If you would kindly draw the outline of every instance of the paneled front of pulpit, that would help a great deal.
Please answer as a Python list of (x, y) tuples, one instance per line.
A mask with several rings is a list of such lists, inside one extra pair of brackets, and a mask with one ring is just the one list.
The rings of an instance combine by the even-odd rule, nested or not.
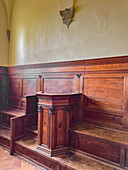
[(71, 124), (77, 121), (77, 116), (79, 113), (79, 98), (80, 94), (46, 94), (39, 92), (38, 94), (37, 92), (38, 102), (38, 142), (37, 149), (41, 151), (43, 153), (47, 155), (52, 156), (65, 153), (68, 152), (69, 148), (69, 128)]

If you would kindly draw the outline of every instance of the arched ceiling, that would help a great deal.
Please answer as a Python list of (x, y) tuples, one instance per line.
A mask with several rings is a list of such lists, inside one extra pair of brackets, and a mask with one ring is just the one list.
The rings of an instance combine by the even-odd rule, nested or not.
[(5, 6), (7, 14), (8, 28), (10, 28), (10, 23), (12, 14), (15, 1), (16, 0), (3, 0), (3, 2)]

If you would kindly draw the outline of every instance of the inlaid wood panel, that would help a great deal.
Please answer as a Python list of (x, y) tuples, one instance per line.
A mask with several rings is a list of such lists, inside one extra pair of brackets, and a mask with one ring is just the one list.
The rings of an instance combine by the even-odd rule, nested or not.
[(23, 81), (22, 94), (23, 97), (27, 95), (34, 95), (36, 91), (37, 79), (35, 78), (24, 78)]
[[(30, 97), (26, 97), (26, 113), (28, 114), (37, 113), (37, 103), (38, 105), (37, 101), (38, 103), (37, 98), (36, 96), (32, 96)], [(24, 106), (24, 105), (23, 104), (23, 106)]]
[(64, 120), (63, 122), (64, 118), (64, 110), (58, 110), (56, 114), (57, 116), (57, 140), (56, 138), (57, 142), (57, 146), (65, 144), (63, 143), (64, 139)]
[(44, 79), (44, 93), (73, 93), (74, 91), (74, 79), (67, 78), (63, 79), (65, 78), (59, 78), (51, 79), (53, 78), (49, 79), (51, 78), (47, 79)]
[(49, 111), (47, 109), (43, 109), (43, 127), (42, 125), (43, 129), (42, 142), (44, 145), (48, 146), (49, 144), (49, 135), (48, 137), (49, 131)]
[(123, 106), (124, 88), (124, 79), (123, 77), (113, 78), (108, 78), (106, 77), (102, 78), (96, 77), (98, 78), (93, 78), (89, 77), (91, 78), (85, 78), (84, 81), (84, 95), (87, 96), (88, 100), (87, 101), (87, 105), (94, 108), (102, 108), (102, 109), (106, 108), (119, 110), (123, 110)]

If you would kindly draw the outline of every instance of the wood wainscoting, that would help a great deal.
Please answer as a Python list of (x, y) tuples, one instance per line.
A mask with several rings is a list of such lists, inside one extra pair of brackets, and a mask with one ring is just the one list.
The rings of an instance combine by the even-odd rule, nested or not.
[[(71, 152), (78, 152), (81, 154), (85, 154), (92, 157), (122, 168), (128, 168), (128, 145), (127, 141), (128, 129), (128, 56), (122, 56), (120, 57), (115, 57), (99, 59), (73, 61), (53, 63), (39, 64), (4, 67), (0, 67), (0, 100), (3, 101), (3, 105), (7, 104), (16, 107), (23, 108), (30, 108), (26, 111), (31, 113), (34, 108), (30, 111), (30, 109), (36, 101), (35, 100), (31, 101), (31, 106), (28, 107), (26, 107), (25, 96), (35, 95), (37, 91), (38, 92), (60, 94), (81, 93), (79, 101), (79, 110), (76, 117), (77, 117), (76, 124), (69, 128), (70, 135), (69, 142), (69, 147)], [(27, 120), (27, 124), (32, 126), (36, 119), (35, 115), (31, 114)], [(16, 143), (16, 150), (18, 150), (18, 143)], [(115, 136), (119, 136), (118, 137), (115, 141)], [(99, 131), (103, 131), (99, 134), (98, 133)], [(109, 136), (108, 134), (114, 134)], [(3, 139), (0, 141), (4, 141)], [(126, 141), (122, 139), (126, 139)]]

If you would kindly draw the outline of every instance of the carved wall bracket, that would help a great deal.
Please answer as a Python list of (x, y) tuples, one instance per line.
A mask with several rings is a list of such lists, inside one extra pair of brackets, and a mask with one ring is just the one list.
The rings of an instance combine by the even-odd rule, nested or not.
[(69, 27), (69, 26), (71, 23), (74, 16), (74, 6), (70, 7), (72, 8), (66, 8), (65, 10), (59, 11), (62, 18), (63, 22), (67, 27), (68, 29)]
[(38, 112), (41, 112), (42, 108), (42, 106), (40, 105), (38, 105)]
[(68, 107), (65, 107), (65, 111), (68, 112), (70, 112), (70, 106), (66, 106)]
[(81, 74), (76, 74), (78, 79), (79, 77), (80, 79)]
[(56, 110), (56, 108), (55, 107), (51, 107), (50, 109), (49, 107), (49, 113), (51, 114), (55, 114)]
[(42, 77), (42, 75), (39, 75), (40, 80)]

